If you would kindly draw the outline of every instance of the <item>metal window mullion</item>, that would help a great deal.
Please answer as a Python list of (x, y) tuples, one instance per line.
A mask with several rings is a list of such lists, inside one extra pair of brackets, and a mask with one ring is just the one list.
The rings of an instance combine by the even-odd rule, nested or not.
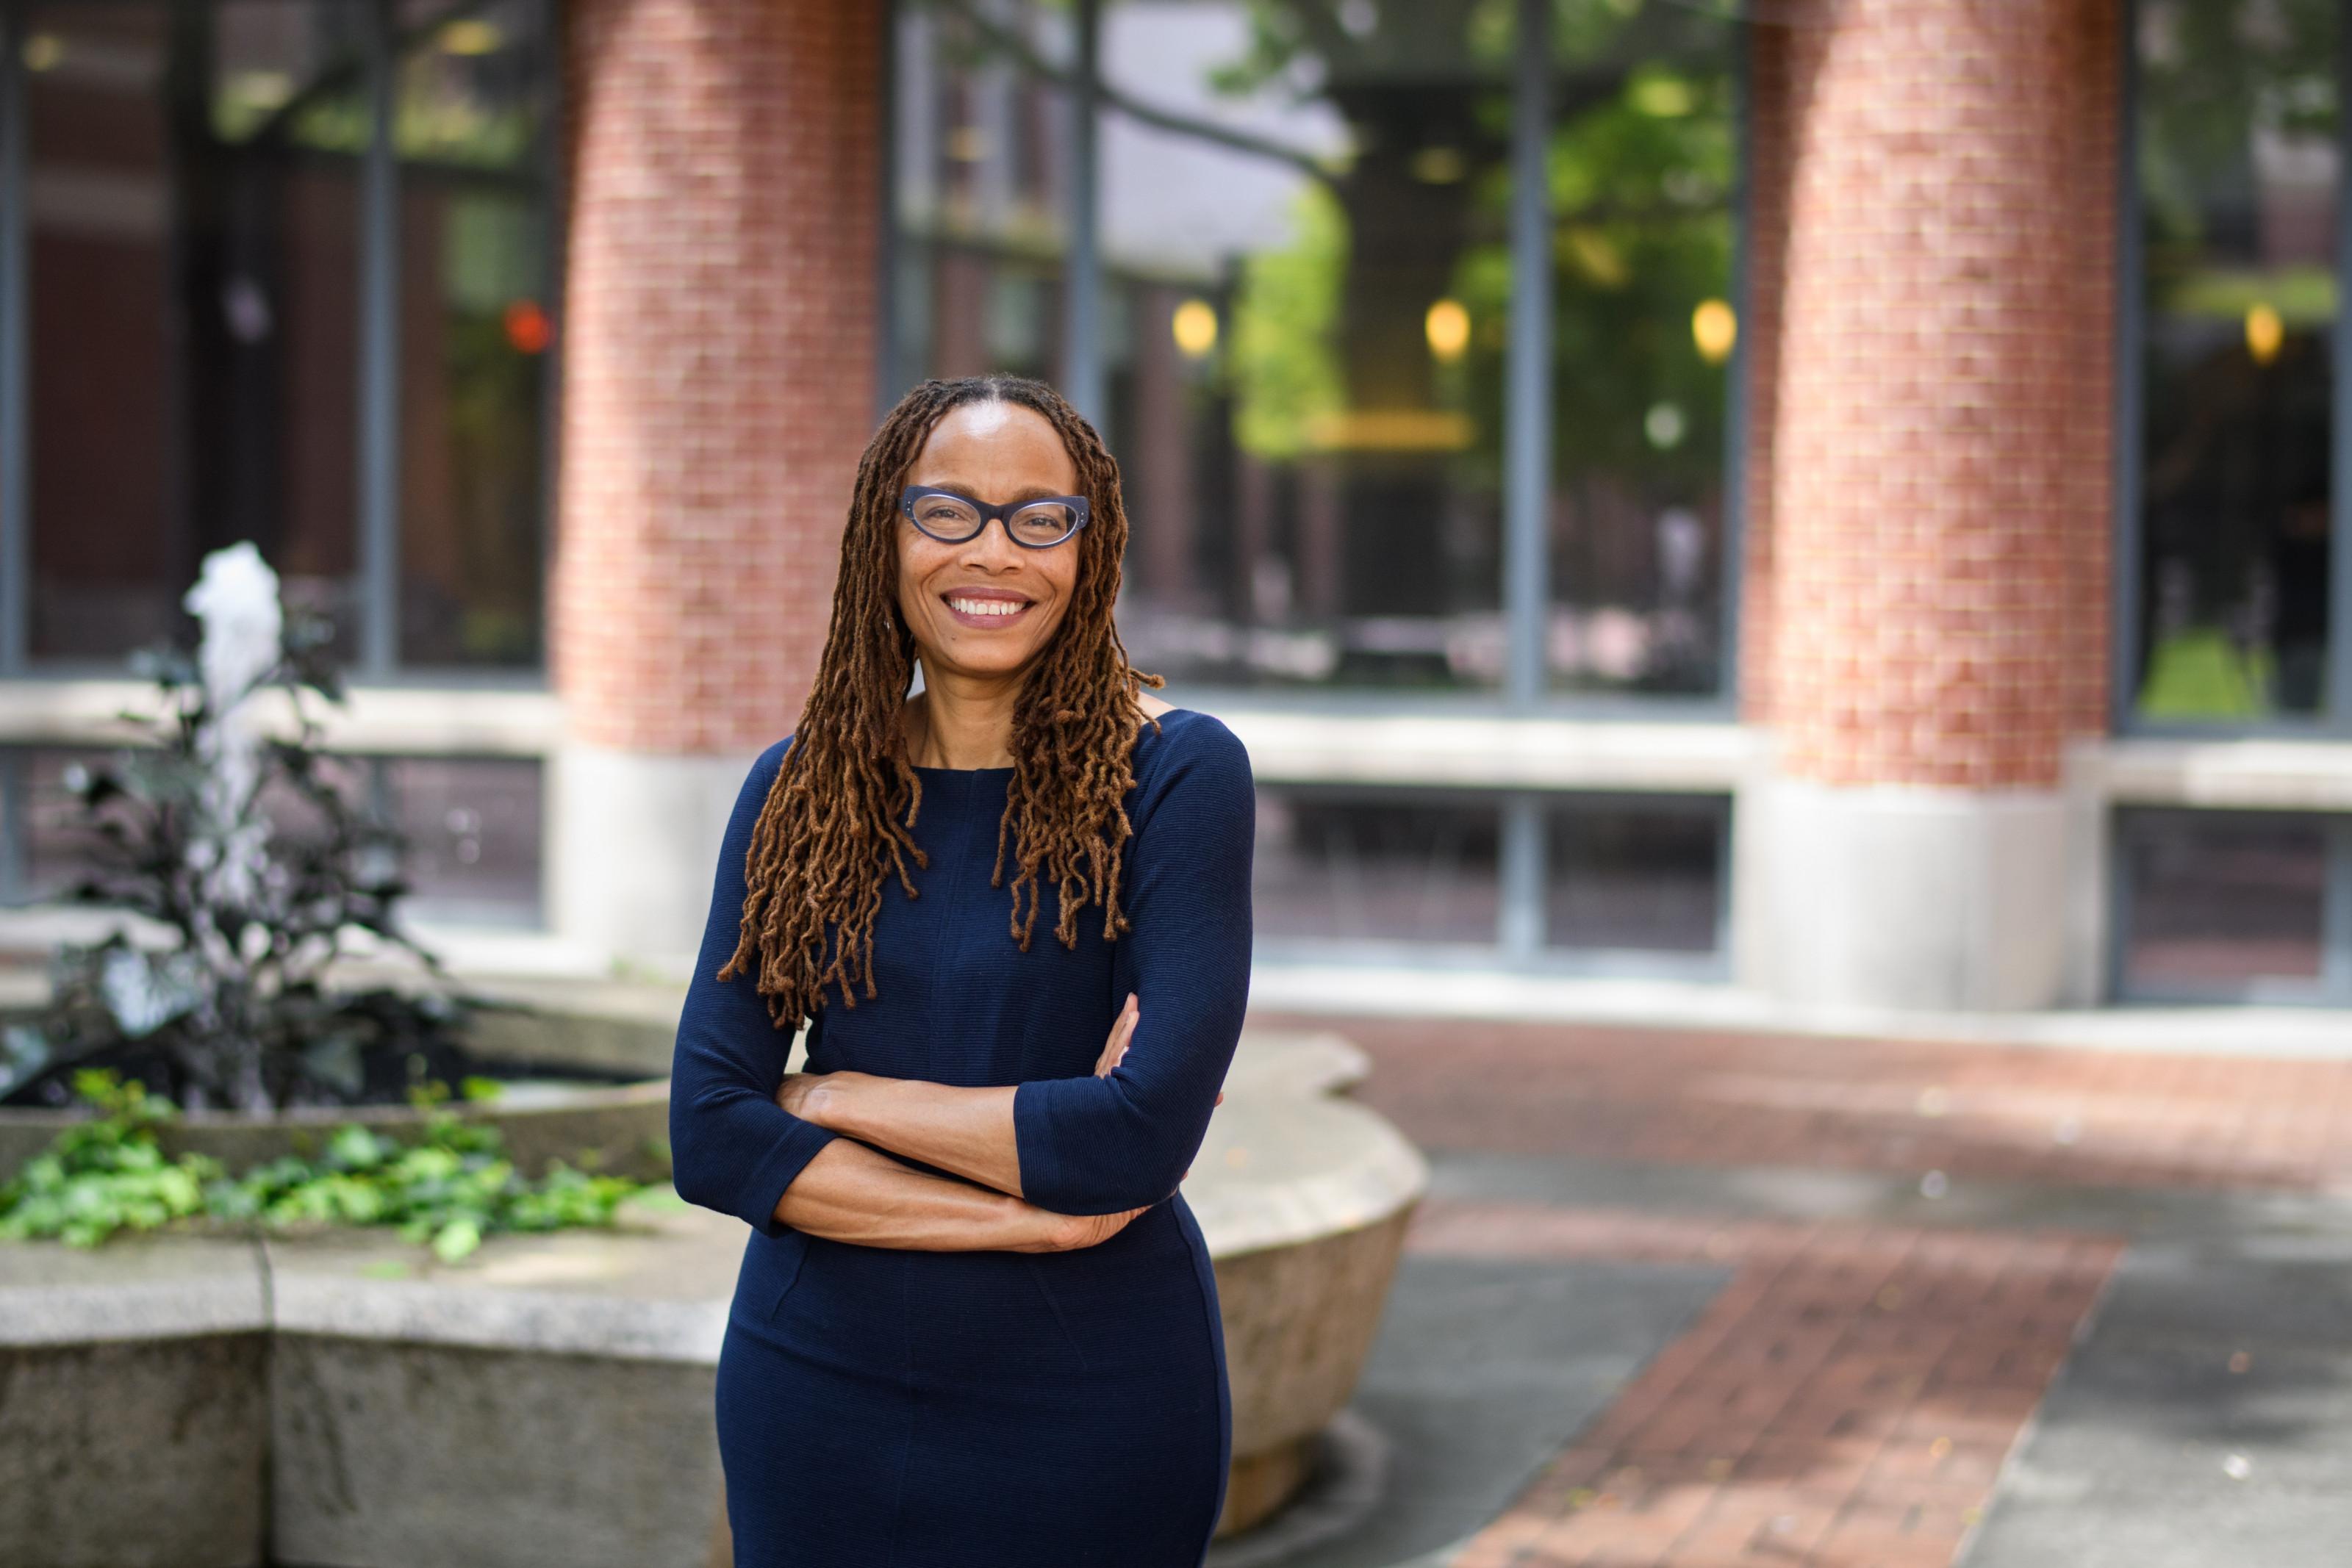
[(2120, 38), (2116, 190), (2113, 418), (2111, 481), (2114, 497), (2110, 596), (2110, 728), (2117, 734), (2132, 730), (2137, 706), (2144, 540), (2140, 476), (2145, 434), (2142, 348), (2145, 302), (2140, 184), (2138, 172), (2141, 82), (2137, 57), (2138, 0), (2126, 0)]
[(557, 0), (539, 0), (540, 78), (544, 95), (537, 158), (542, 181), (544, 228), (541, 248), (541, 287), (548, 317), (555, 329), (542, 358), (539, 399), (539, 668), (545, 674), (552, 670), (550, 605), (556, 551), (562, 459), (562, 382), (568, 336), (565, 304), (571, 197), (564, 129), (568, 110), (563, 66), (570, 11)]
[(1497, 939), (1506, 960), (1529, 963), (1539, 957), (1547, 939), (1548, 828), (1545, 796), (1521, 790), (1505, 797), (1501, 813), (1499, 912)]
[(400, 285), (398, 164), (394, 141), (395, 67), (392, 0), (367, 0), (363, 82), (372, 133), (362, 168), (358, 452), (360, 591), (359, 664), (362, 674), (381, 679), (397, 667), (400, 549), (398, 304)]
[[(1506, 355), (1504, 481), (1504, 596), (1507, 643), (1506, 706), (1522, 717), (1539, 710), (1547, 687), (1546, 631), (1549, 604), (1548, 517), (1552, 340), (1550, 214), (1547, 152), (1549, 134), (1550, 0), (1518, 0), (1512, 108), (1509, 333)], [(1523, 791), (1507, 797), (1502, 810), (1499, 942), (1507, 958), (1527, 961), (1538, 956), (1546, 937), (1547, 822), (1541, 796)]]
[[(2347, 460), (2352, 460), (2352, 385), (2347, 385), (2347, 366), (2352, 364), (2352, 313), (2344, 294), (2347, 267), (2352, 267), (2352, 118), (2338, 102), (2338, 178), (2336, 190), (2337, 304), (2332, 326), (2330, 550), (2325, 715), (2327, 727), (2339, 732), (2352, 729), (2352, 483), (2347, 483)], [(2352, 0), (2339, 0), (2337, 49), (2339, 85), (2347, 45), (2352, 43)]]
[(1100, 341), (1101, 269), (1099, 250), (1098, 103), (1100, 16), (1099, 0), (1076, 0), (1072, 7), (1074, 54), (1068, 108), (1070, 115), (1070, 178), (1064, 280), (1063, 393), (1076, 409), (1099, 428), (1105, 421)]
[(1511, 158), (1510, 308), (1506, 361), (1506, 419), (1504, 494), (1505, 580), (1507, 649), (1507, 702), (1523, 714), (1538, 706), (1546, 686), (1545, 630), (1549, 597), (1548, 507), (1552, 341), (1550, 212), (1546, 150), (1549, 133), (1550, 0), (1518, 0)]
[(902, 392), (898, 382), (899, 363), (898, 288), (900, 242), (896, 192), (899, 142), (898, 139), (901, 0), (883, 0), (877, 25), (881, 29), (880, 78), (877, 95), (877, 249), (874, 282), (877, 321), (873, 410), (877, 423), (886, 417)]
[(1729, 288), (1735, 309), (1734, 346), (1726, 364), (1723, 504), (1717, 577), (1719, 593), (1716, 698), (1735, 720), (1739, 713), (1741, 598), (1748, 505), (1749, 400), (1747, 383), (1753, 306), (1752, 271), (1749, 261), (1753, 195), (1752, 124), (1754, 27), (1734, 24), (1732, 30), (1733, 229)]
[(2324, 997), (2339, 1004), (2352, 1000), (2352, 816), (2338, 814), (2326, 819), (2326, 866), (2323, 888), (2321, 984)]
[(28, 153), (23, 68), (24, 10), (18, 0), (0, 0), (0, 674), (21, 672), (28, 653), (27, 584), (31, 566), (28, 379), (29, 335)]

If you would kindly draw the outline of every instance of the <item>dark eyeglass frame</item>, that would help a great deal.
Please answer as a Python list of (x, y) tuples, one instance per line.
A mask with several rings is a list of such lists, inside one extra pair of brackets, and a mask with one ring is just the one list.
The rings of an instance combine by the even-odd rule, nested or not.
[[(901, 492), (898, 509), (919, 531), (941, 542), (962, 543), (977, 538), (992, 519), (998, 521), (1008, 539), (1023, 549), (1049, 549), (1067, 541), (1087, 526), (1091, 517), (1087, 499), (1082, 496), (1036, 497), (1013, 503), (993, 505), (957, 491), (934, 486), (907, 486)], [(950, 537), (926, 526), (917, 516), (916, 502), (931, 495), (950, 498), (974, 507), (980, 515), (977, 526), (969, 533)], [(1052, 504), (1068, 508), (1073, 516), (1070, 528), (1058, 538), (1044, 543), (1032, 543), (1015, 537), (1009, 525), (1013, 515), (1029, 507)]]

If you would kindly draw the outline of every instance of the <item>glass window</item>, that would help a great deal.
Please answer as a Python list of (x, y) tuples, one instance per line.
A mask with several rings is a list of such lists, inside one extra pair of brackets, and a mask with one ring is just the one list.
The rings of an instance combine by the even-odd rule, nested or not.
[[(1734, 21), (1683, 0), (1590, 0), (1556, 6), (1554, 116), (1549, 152), (1554, 225), (1551, 479), (1549, 517), (1552, 606), (1545, 645), (1552, 684), (1560, 690), (1703, 694), (1721, 689), (1727, 389), (1738, 325), (1732, 297), (1736, 128)], [(1507, 275), (1497, 266), (1479, 274), (1492, 297), (1471, 304), (1479, 319), (1501, 319)]]
[(1484, 688), (1500, 680), (1500, 371), (1507, 288), (1510, 7), (1497, 5), (1130, 0), (1103, 9), (1102, 228), (1111, 319), (1107, 329), (1108, 434), (1121, 460), (1133, 529), (1121, 631), (1139, 665), (1175, 675), (1234, 685)]
[(2122, 989), (2142, 995), (2242, 995), (2251, 988), (2283, 983), (2289, 991), (2311, 991), (2323, 980), (2329, 820), (2319, 816), (2283, 817), (2230, 812), (2146, 810), (2123, 814), (2121, 838), (2126, 900), (2118, 937), (2123, 956)]
[(1060, 382), (1065, 308), (1062, 283), (1070, 187), (1066, 97), (1048, 76), (1069, 59), (1068, 12), (1035, 0), (991, 5), (911, 0), (898, 9), (893, 193), (895, 212), (894, 382), (902, 388), (923, 379), (1006, 372)]
[(2145, 0), (2139, 18), (2139, 218), (2145, 237), (2144, 419), (2138, 459), (2143, 553), (2137, 566), (2140, 644), (2126, 675), (2136, 714), (2144, 719), (2243, 721), (2317, 716), (2323, 709), (2328, 640), (2333, 331), (2337, 308), (2340, 7), (2334, 0)]
[(544, 0), (492, 0), (448, 20), (446, 0), (409, 0), (397, 79), (394, 138), (401, 168), (401, 662), (407, 665), (535, 666), (541, 663), (543, 415), (552, 330), (547, 96), (552, 75)]
[(47, 902), (66, 895), (81, 873), (82, 831), (79, 826), (79, 806), (63, 783), (68, 768), (106, 763), (113, 755), (100, 747), (0, 747), (0, 831), (5, 831), (5, 867), (0, 867), (0, 902), (15, 904)]
[(1559, 948), (1711, 954), (1720, 948), (1728, 803), (1717, 799), (1628, 800), (1569, 799), (1553, 808), (1548, 826), (1547, 943)]
[(353, 601), (354, 212), (351, 131), (356, 112), (355, 6), (334, 0), (223, 0), (208, 6), (126, 3), (32, 5), (24, 48), (28, 154), (32, 561), (30, 650), (36, 659), (110, 659), (179, 628), (178, 601), (205, 551), (244, 538), (257, 541), (295, 595), (341, 618)]
[(541, 917), (542, 766), (535, 759), (481, 758), (395, 758), (383, 760), (386, 794), (394, 823), (409, 841), (407, 869), (413, 892), (407, 912), (418, 917), (488, 924), (536, 925)]
[(1492, 945), (1496, 941), (1499, 907), (1498, 812), (1489, 802), (1261, 784), (1254, 866), (1254, 926), (1259, 940), (1387, 940)]
[[(542, 766), (533, 758), (333, 756), (324, 759), (321, 773), (362, 815), (383, 813), (409, 842), (404, 870), (412, 891), (402, 909), (414, 917), (530, 926), (541, 920)], [(103, 747), (0, 747), (0, 825), (11, 854), (0, 882), (0, 901), (17, 904), (52, 901), (64, 895), (80, 874), (88, 845), (79, 807), (63, 784), (68, 767), (111, 765), (119, 753)], [(272, 791), (262, 806), (278, 831), (313, 836), (321, 825), (314, 810), (289, 792)]]

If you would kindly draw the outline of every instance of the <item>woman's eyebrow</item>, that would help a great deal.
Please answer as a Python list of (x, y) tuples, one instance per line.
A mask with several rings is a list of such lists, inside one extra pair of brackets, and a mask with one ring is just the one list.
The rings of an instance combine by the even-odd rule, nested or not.
[[(1001, 504), (1010, 504), (1034, 499), (1071, 494), (1045, 485), (1031, 485), (1018, 487)], [(943, 480), (923, 487), (952, 491), (968, 498), (983, 499), (976, 487), (956, 480)]]

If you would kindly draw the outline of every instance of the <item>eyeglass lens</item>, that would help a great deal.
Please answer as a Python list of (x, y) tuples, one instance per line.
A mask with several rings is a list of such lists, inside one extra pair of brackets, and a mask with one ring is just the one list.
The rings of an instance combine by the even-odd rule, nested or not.
[[(922, 530), (945, 542), (961, 542), (976, 535), (984, 522), (980, 511), (968, 501), (952, 496), (926, 495), (913, 502), (912, 518)], [(1074, 529), (1074, 510), (1065, 505), (1047, 502), (1021, 507), (1005, 517), (1006, 530), (1016, 542), (1040, 547), (1058, 542)]]

